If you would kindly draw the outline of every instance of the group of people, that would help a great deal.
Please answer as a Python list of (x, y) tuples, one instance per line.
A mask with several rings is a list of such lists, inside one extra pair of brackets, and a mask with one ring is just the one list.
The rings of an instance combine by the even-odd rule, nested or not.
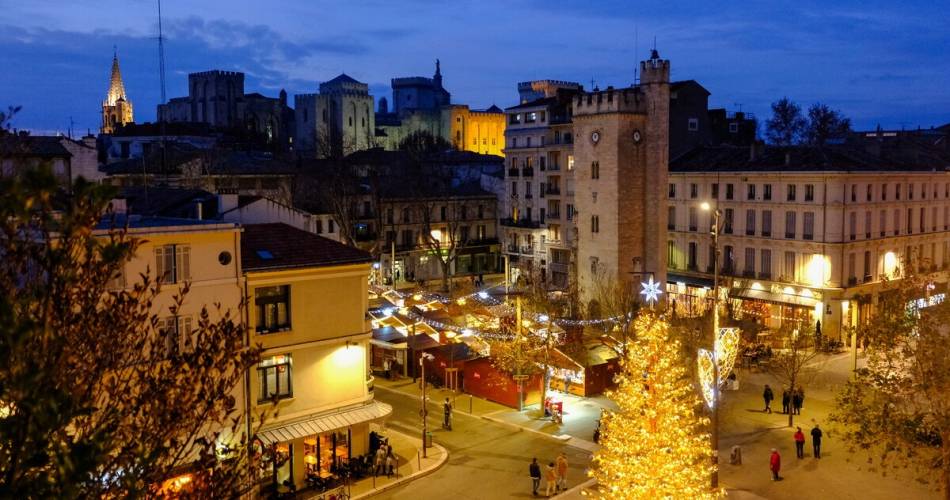
[[(567, 489), (567, 482), (568, 462), (566, 453), (561, 452), (554, 462), (550, 462), (544, 471), (545, 487), (545, 496), (549, 497), (554, 493)], [(537, 497), (542, 477), (541, 465), (538, 463), (537, 458), (533, 458), (528, 470), (532, 481), (532, 494)]]
[(387, 477), (391, 477), (395, 472), (397, 467), (397, 461), (396, 457), (393, 453), (392, 446), (385, 441), (384, 441), (379, 444), (375, 454), (374, 469), (374, 475), (377, 476), (384, 473)]
[[(813, 457), (817, 459), (821, 459), (821, 448), (823, 433), (818, 424), (815, 424), (810, 433), (812, 437), (813, 453)], [(781, 458), (780, 454), (776, 448), (772, 448), (769, 463), (769, 468), (771, 472), (773, 481), (777, 481), (781, 479), (779, 474), (781, 467)], [(795, 443), (797, 458), (804, 459), (804, 447), (806, 439), (801, 427), (798, 427), (793, 437)]]
[[(805, 396), (804, 389), (800, 386), (796, 388), (783, 388), (782, 397), (783, 414), (793, 413), (800, 416)], [(765, 405), (763, 412), (772, 413), (771, 406), (771, 402), (775, 399), (773, 391), (770, 386), (766, 384), (763, 391), (763, 398)]]

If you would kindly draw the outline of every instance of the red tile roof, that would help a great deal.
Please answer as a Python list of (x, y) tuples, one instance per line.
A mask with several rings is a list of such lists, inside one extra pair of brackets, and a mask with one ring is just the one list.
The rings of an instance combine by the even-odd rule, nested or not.
[(246, 224), (241, 239), (242, 266), (245, 271), (290, 269), (294, 268), (315, 267), (363, 263), (369, 263), (372, 259), (369, 253), (282, 223)]

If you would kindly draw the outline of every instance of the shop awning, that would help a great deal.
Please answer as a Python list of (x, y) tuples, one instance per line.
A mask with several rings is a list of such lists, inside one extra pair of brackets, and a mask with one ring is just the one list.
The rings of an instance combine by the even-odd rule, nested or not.
[(744, 299), (748, 299), (759, 300), (771, 303), (783, 305), (789, 305), (812, 308), (820, 302), (816, 299), (797, 295), (782, 293), (773, 293), (765, 290), (743, 289), (732, 289), (730, 292), (730, 297)]
[(295, 439), (334, 431), (355, 425), (370, 422), (388, 417), (392, 412), (392, 406), (378, 401), (372, 403), (356, 407), (314, 415), (276, 426), (262, 431), (258, 436), (264, 445), (281, 442), (286, 442)]
[(667, 282), (675, 284), (678, 283), (683, 283), (689, 286), (698, 287), (704, 287), (713, 288), (714, 284), (712, 279), (703, 277), (675, 274), (671, 273), (667, 275)]

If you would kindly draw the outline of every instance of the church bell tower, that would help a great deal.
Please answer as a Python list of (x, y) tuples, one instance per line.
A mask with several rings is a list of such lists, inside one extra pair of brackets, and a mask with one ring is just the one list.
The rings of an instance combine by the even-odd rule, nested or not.
[(110, 86), (106, 98), (102, 104), (102, 124), (100, 130), (101, 134), (111, 134), (120, 126), (134, 121), (132, 103), (127, 99), (116, 53), (114, 53), (111, 71)]

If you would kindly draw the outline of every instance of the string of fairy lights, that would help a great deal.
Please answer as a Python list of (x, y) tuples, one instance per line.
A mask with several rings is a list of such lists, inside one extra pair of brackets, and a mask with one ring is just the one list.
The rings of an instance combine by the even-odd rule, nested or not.
[[(389, 295), (405, 301), (410, 299), (416, 302), (437, 302), (443, 304), (449, 304), (453, 302), (463, 306), (470, 301), (475, 301), (488, 308), (503, 309), (506, 316), (514, 313), (514, 307), (504, 301), (497, 299), (489, 291), (505, 284), (500, 284), (482, 288), (466, 295), (461, 296), (454, 299), (442, 294), (426, 291), (416, 291), (406, 292), (375, 285), (370, 285), (370, 290), (381, 296)], [(463, 327), (429, 318), (417, 312), (412, 308), (406, 308), (403, 314), (413, 321), (425, 324), (438, 330), (451, 331), (463, 336), (474, 335), (485, 338), (494, 339), (508, 339), (509, 335), (493, 332), (488, 332), (481, 330), (467, 327)], [(523, 317), (539, 324), (552, 324), (562, 327), (576, 327), (595, 326), (616, 323), (621, 316), (597, 319), (588, 319), (552, 318), (547, 314), (525, 311)], [(374, 312), (387, 316), (392, 315), (396, 308), (377, 308)]]

